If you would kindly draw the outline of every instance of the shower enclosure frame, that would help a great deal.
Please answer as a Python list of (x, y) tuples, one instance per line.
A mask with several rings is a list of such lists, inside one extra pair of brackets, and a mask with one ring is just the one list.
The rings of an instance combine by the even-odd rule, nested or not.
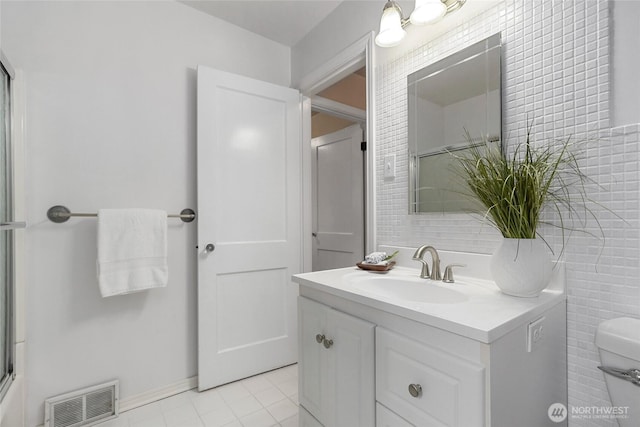
[(0, 292), (4, 292), (4, 300), (0, 299), (0, 314), (2, 318), (0, 332), (0, 389), (0, 403), (12, 384), (16, 374), (14, 365), (15, 357), (15, 336), (16, 332), (15, 299), (15, 259), (14, 230), (25, 226), (23, 222), (15, 222), (13, 216), (14, 210), (13, 195), (14, 197), (12, 134), (12, 81), (15, 76), (14, 71), (4, 54), (0, 50), (0, 74), (2, 74), (2, 92), (3, 96), (0, 100), (0, 107), (2, 114), (0, 118), (3, 122), (0, 148), (2, 152), (0, 170), (1, 197), (0, 204), (2, 208), (0, 222), (0, 233), (5, 235), (0, 242), (4, 247), (0, 252), (4, 255), (0, 260), (2, 276), (0, 282)]

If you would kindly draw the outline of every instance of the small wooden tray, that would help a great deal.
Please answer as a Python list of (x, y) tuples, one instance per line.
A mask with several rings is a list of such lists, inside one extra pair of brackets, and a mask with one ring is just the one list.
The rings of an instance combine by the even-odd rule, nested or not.
[(386, 266), (384, 265), (367, 264), (363, 263), (357, 263), (356, 266), (360, 268), (360, 269), (372, 271), (388, 271), (392, 269), (396, 263), (395, 261), (390, 261)]

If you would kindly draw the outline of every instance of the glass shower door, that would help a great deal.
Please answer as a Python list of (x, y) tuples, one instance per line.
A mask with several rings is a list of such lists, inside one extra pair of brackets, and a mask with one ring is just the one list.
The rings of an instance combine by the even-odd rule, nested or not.
[(10, 95), (10, 76), (8, 67), (0, 60), (0, 400), (2, 399), (12, 380), (14, 347), (14, 312), (13, 307), (14, 303), (13, 296), (14, 285), (13, 262), (13, 230), (20, 226), (13, 221), (12, 184), (12, 172), (11, 167), (12, 161), (10, 137), (11, 114)]

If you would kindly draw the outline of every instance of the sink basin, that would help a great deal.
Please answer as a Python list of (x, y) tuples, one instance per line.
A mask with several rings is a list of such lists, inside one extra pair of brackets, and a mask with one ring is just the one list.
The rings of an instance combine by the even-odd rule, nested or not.
[(347, 279), (352, 286), (361, 291), (380, 297), (387, 299), (398, 299), (410, 302), (414, 302), (434, 304), (454, 304), (463, 302), (468, 300), (468, 296), (458, 291), (446, 287), (436, 282), (430, 280), (410, 277), (369, 276), (367, 277), (352, 277)]

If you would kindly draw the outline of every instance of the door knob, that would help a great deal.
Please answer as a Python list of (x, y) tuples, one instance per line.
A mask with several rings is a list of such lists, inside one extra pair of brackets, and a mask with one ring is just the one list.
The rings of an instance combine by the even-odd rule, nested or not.
[(408, 388), (410, 395), (415, 398), (420, 397), (420, 396), (422, 393), (422, 388), (420, 384), (410, 384)]
[(211, 243), (210, 243), (205, 246), (205, 252), (210, 253), (214, 251), (215, 249), (215, 245)]

